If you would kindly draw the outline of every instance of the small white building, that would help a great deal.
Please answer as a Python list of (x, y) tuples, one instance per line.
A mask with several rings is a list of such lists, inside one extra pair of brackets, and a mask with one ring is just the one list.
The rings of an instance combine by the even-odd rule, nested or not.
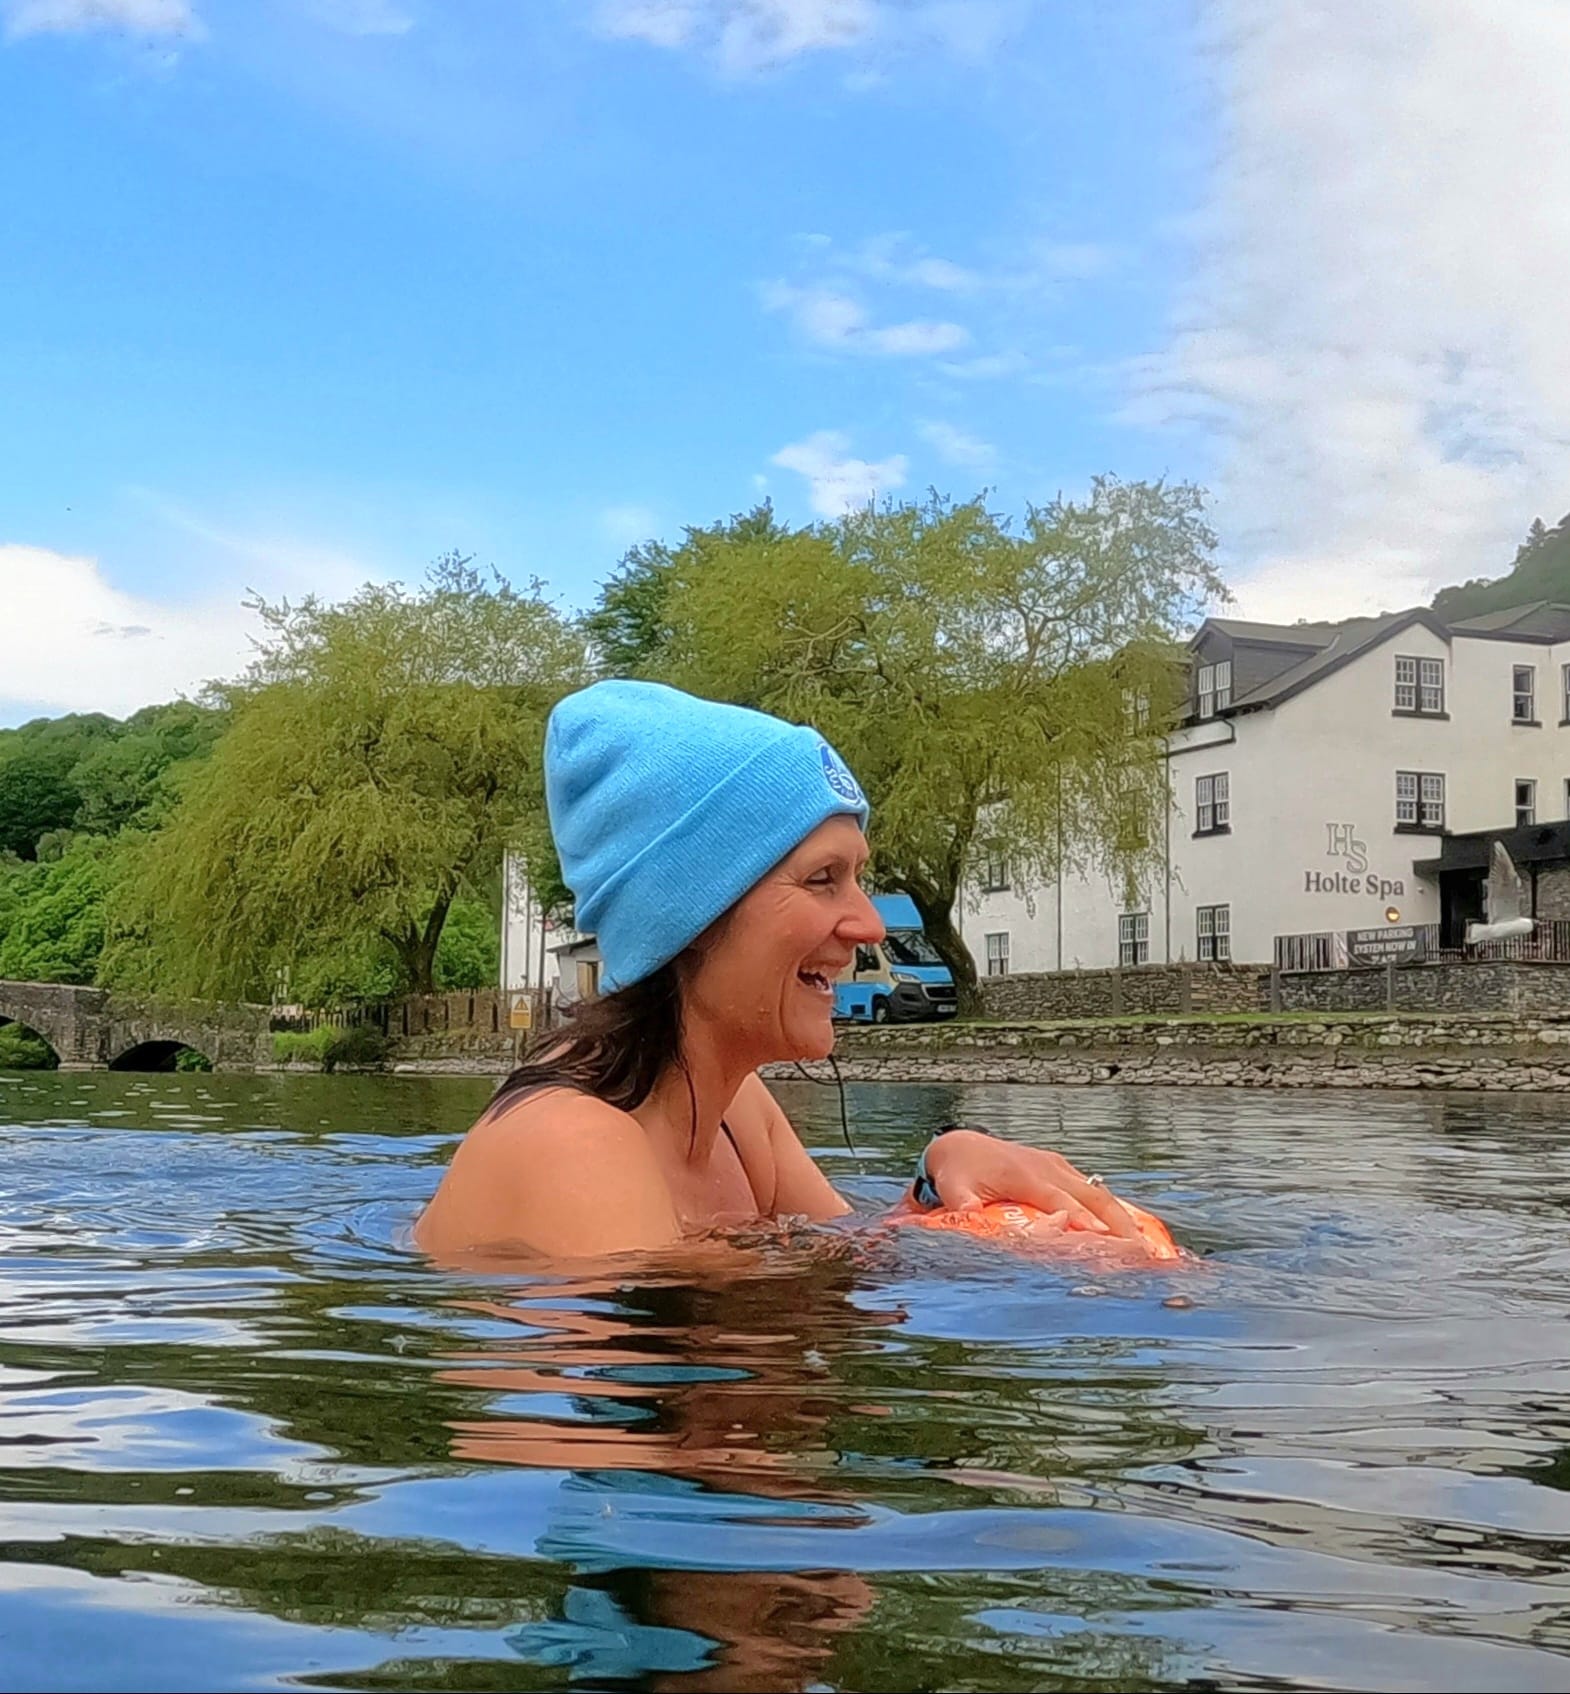
[(1482, 918), (1487, 853), (1477, 849), (1477, 835), (1503, 834), (1516, 860), (1529, 859), (1534, 902), (1540, 873), (1555, 872), (1550, 916), (1570, 919), (1563, 862), (1569, 831), (1543, 827), (1570, 818), (1570, 607), (1541, 603), (1448, 624), (1424, 609), (1333, 624), (1269, 625), (1222, 618), (1206, 620), (1191, 642), (1188, 712), (1166, 742), (1170, 798), (1157, 869), (1132, 890), (1097, 872), (1031, 890), (1009, 887), (1007, 867), (995, 866), (963, 898), (958, 919), (983, 975), (1200, 960), (1271, 963), (1278, 937), (1328, 936), (1398, 924), (1439, 924), (1445, 945), (1460, 945), (1467, 919)]
[(504, 857), (501, 941), (500, 948), (500, 988), (511, 993), (538, 993), (542, 987), (553, 990), (558, 987), (558, 962), (555, 951), (582, 939), (576, 931), (553, 920), (540, 906), (528, 881), (525, 862), (520, 855), (509, 853)]

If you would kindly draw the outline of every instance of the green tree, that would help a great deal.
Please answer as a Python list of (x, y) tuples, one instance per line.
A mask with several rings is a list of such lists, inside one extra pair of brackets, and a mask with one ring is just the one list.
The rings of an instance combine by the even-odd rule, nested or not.
[(1125, 482), (1098, 478), (1086, 499), (1029, 508), (1018, 529), (978, 500), (890, 504), (801, 530), (782, 530), (766, 508), (689, 535), (677, 550), (641, 549), (607, 586), (592, 624), (604, 654), (622, 669), (816, 725), (840, 750), (866, 787), (873, 806), (871, 875), (881, 888), (908, 893), (969, 1003), (977, 972), (953, 917), (962, 886), (982, 855), (1006, 859), (1025, 878), (1044, 881), (1093, 865), (1122, 880), (1138, 876), (1153, 854), (1167, 791), (1160, 735), (1181, 689), (1174, 647), (1204, 602), (1225, 598), (1200, 490), (1188, 484)]
[(437, 950), (434, 971), (436, 985), (439, 991), (496, 987), (499, 981), (500, 959), (500, 932), (498, 910), (491, 902), (474, 898), (454, 900)]
[(1534, 519), (1508, 573), (1494, 579), (1478, 578), (1439, 590), (1432, 603), (1433, 610), (1446, 620), (1457, 621), (1491, 612), (1542, 601), (1570, 604), (1570, 513), (1551, 528)]
[(539, 593), (488, 580), (455, 554), (437, 562), (420, 591), (369, 585), (345, 603), (255, 604), (268, 632), (245, 681), (224, 691), (231, 722), (207, 759), (196, 765), (178, 808), (142, 849), (113, 914), (114, 935), (103, 969), (109, 980), (203, 996), (264, 998), (308, 961), (341, 951), (352, 958), (385, 945), (403, 991), (432, 992), (438, 943), (454, 900), (492, 876), (506, 840), (538, 800), (543, 719), (556, 697), (584, 679), (583, 637)]
[(75, 827), (97, 833), (112, 834), (128, 827), (151, 827), (166, 818), (176, 802), (182, 777), (188, 774), (189, 764), (207, 756), (227, 725), (226, 713), (219, 707), (180, 700), (169, 704), (145, 708), (128, 718), (117, 736), (97, 742), (73, 767), (70, 778), (80, 800)]
[(105, 715), (93, 713), (32, 720), (15, 729), (0, 730), (0, 851), (33, 858), (40, 837), (75, 826), (80, 799), (73, 772), (83, 759), (121, 734), (121, 725)]
[(16, 864), (0, 873), (0, 979), (84, 984), (93, 982), (104, 939), (106, 902), (117, 873), (115, 845), (88, 837), (76, 837), (56, 856), (44, 861)]

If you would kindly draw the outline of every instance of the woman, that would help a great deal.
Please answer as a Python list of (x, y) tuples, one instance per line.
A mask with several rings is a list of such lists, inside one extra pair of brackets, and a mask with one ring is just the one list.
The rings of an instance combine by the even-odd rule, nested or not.
[[(757, 1072), (771, 1062), (826, 1058), (833, 1048), (834, 981), (860, 945), (880, 941), (884, 928), (860, 882), (867, 858), (867, 801), (845, 764), (813, 730), (646, 682), (603, 682), (566, 698), (551, 715), (544, 754), (550, 824), (581, 928), (598, 936), (604, 995), (536, 1047), (467, 1136), (415, 1231), (419, 1247), (438, 1256), (520, 1250), (570, 1259), (667, 1246), (732, 1226), (786, 1216), (828, 1220), (851, 1210), (811, 1159)], [(957, 1209), (1005, 1199), (1036, 1206), (1108, 1235), (1138, 1239), (1132, 1214), (1057, 1154), (1009, 1145), (979, 1131), (959, 1130), (936, 1137), (924, 1155), (913, 1199)]]

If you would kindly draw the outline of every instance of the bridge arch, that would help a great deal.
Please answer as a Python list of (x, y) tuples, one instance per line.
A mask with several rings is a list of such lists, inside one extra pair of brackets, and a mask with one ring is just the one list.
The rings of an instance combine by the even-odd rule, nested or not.
[(64, 996), (52, 985), (14, 984), (0, 981), (0, 1024), (15, 1024), (31, 1031), (47, 1043), (59, 1060), (68, 1056), (75, 1031), (75, 1020), (68, 991)]
[(43, 1033), (24, 1020), (0, 1014), (0, 1070), (17, 1067), (28, 1069), (56, 1069), (60, 1063), (60, 1054), (55, 1044)]
[[(108, 1068), (113, 1071), (168, 1072), (186, 1069), (210, 1070), (214, 1067), (211, 1057), (183, 1039), (155, 1037), (138, 1041), (110, 1060)], [(193, 1055), (193, 1061), (184, 1061), (182, 1055)]]

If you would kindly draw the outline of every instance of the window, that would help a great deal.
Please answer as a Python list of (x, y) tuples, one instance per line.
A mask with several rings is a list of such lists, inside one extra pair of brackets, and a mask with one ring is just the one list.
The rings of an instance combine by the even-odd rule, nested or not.
[(982, 888), (984, 892), (997, 892), (1010, 890), (1011, 885), (1007, 860), (999, 857), (988, 857), (984, 863)]
[(1536, 782), (1532, 779), (1516, 779), (1514, 786), (1514, 803), (1516, 828), (1526, 827), (1535, 824), (1536, 802)]
[(1215, 666), (1215, 698), (1217, 710), (1228, 707), (1231, 703), (1232, 687), (1232, 661), (1218, 661)]
[(986, 973), (989, 978), (1009, 975), (1009, 932), (996, 932), (985, 934)]
[(1150, 723), (1150, 701), (1148, 693), (1142, 690), (1124, 689), (1122, 692), (1126, 726), (1128, 733), (1133, 734), (1148, 730)]
[(1567, 819), (1570, 819), (1570, 778), (1566, 778), (1564, 782), (1564, 814)]
[(1443, 829), (1445, 821), (1445, 779), (1443, 774), (1397, 771), (1396, 776), (1396, 827), (1404, 829)]
[(1441, 659), (1398, 655), (1395, 660), (1395, 708), (1398, 712), (1429, 715), (1444, 715), (1444, 665)]
[(1443, 828), (1445, 823), (1445, 779), (1442, 774), (1424, 773), (1420, 776), (1421, 790), (1420, 808), (1422, 825), (1426, 828)]
[(1518, 665), (1513, 668), (1512, 721), (1519, 723), (1532, 723), (1536, 722), (1535, 699), (1535, 665)]
[(1197, 714), (1200, 719), (1207, 719), (1213, 717), (1215, 712), (1215, 679), (1216, 667), (1212, 663), (1199, 666), (1197, 674)]
[(1196, 833), (1203, 834), (1230, 829), (1229, 773), (1217, 773), (1196, 778), (1195, 791)]
[(1230, 905), (1197, 907), (1197, 956), (1200, 961), (1230, 962)]
[(1570, 664), (1562, 666), (1562, 722), (1570, 723)]
[(1119, 953), (1119, 967), (1132, 967), (1148, 963), (1149, 946), (1148, 942), (1149, 926), (1148, 912), (1121, 914), (1118, 919)]

